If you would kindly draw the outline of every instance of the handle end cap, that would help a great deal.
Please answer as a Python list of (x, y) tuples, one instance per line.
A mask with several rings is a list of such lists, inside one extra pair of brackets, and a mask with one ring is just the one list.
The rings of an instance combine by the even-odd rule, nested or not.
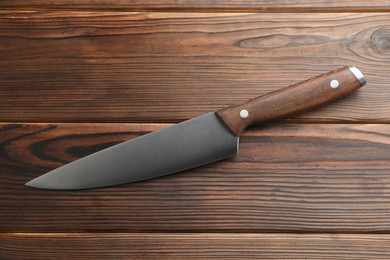
[(364, 76), (358, 68), (354, 67), (349, 67), (349, 69), (354, 75), (363, 87), (366, 83), (366, 81), (364, 77)]

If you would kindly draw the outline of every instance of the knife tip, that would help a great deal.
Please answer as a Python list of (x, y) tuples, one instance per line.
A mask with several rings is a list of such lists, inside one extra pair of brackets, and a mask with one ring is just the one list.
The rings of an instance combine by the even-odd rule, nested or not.
[(28, 182), (27, 181), (24, 185), (28, 187), (40, 189), (50, 189), (50, 187), (46, 184), (48, 183), (43, 182), (40, 178), (40, 177), (33, 179)]
[(29, 181), (24, 184), (25, 186), (37, 189), (54, 190), (69, 190), (82, 189), (76, 186), (66, 185), (66, 183), (62, 183), (57, 181), (53, 181), (47, 174), (45, 174)]
[(31, 180), (27, 182), (24, 184), (25, 186), (34, 188), (37, 186), (34, 185), (34, 181), (36, 179)]

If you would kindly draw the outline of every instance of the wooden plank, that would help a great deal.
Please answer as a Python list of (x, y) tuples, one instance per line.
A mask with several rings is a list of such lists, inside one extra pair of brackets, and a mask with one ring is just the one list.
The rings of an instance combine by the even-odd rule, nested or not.
[(147, 1), (135, 0), (122, 1), (106, 0), (86, 0), (72, 1), (58, 0), (49, 2), (41, 0), (20, 0), (16, 1), (8, 0), (4, 0), (0, 2), (0, 8), (19, 9), (26, 9), (30, 8), (39, 9), (63, 9), (67, 10), (71, 9), (80, 10), (116, 10), (139, 11), (183, 11), (187, 12), (202, 11), (209, 11), (252, 12), (333, 12), (347, 11), (352, 12), (383, 11), (390, 11), (390, 2), (387, 0), (372, 0), (368, 1), (360, 0), (350, 0), (330, 1), (322, 0), (318, 1), (308, 0), (301, 0), (297, 1), (291, 0), (275, 0), (271, 1), (263, 0), (242, 0), (238, 1), (234, 0), (221, 1), (217, 0), (195, 1), (177, 0), (151, 0)]
[(65, 233), (41, 234), (8, 233), (0, 235), (0, 250), (4, 259), (29, 259), (33, 258), (46, 259), (72, 258), (83, 259), (131, 258), (140, 259), (181, 259), (189, 257), (199, 259), (221, 258), (226, 259), (234, 258), (243, 259), (339, 259), (390, 259), (390, 235), (329, 234), (233, 234), (203, 233), (199, 234), (155, 233)]
[(21, 12), (5, 11), (0, 14), (0, 54), (2, 58), (0, 62), (0, 117), (3, 121), (18, 122), (176, 122), (238, 103), (339, 67), (343, 65), (357, 65), (367, 77), (368, 85), (356, 93), (340, 101), (297, 118), (294, 122), (390, 122), (389, 60), (390, 13), (366, 13), (294, 14), (170, 13), (72, 12)]
[(63, 164), (108, 146), (166, 126), (155, 124), (1, 124), (0, 165), (0, 232), (29, 231), (37, 232), (52, 231), (108, 230), (179, 231), (229, 231), (326, 232), (390, 232), (390, 152), (390, 125), (340, 124), (282, 124), (251, 128), (246, 131), (240, 142), (240, 152), (236, 157), (183, 172), (143, 182), (104, 188), (79, 191), (52, 191), (29, 188), (22, 185), (27, 181)]

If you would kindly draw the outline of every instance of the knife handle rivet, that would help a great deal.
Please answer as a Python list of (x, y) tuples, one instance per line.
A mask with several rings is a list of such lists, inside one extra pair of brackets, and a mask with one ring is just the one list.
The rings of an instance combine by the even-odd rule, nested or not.
[(244, 109), (240, 111), (240, 117), (243, 119), (247, 118), (249, 116), (249, 112), (246, 110)]
[(339, 82), (336, 80), (332, 80), (330, 83), (330, 87), (333, 89), (335, 89), (339, 87)]

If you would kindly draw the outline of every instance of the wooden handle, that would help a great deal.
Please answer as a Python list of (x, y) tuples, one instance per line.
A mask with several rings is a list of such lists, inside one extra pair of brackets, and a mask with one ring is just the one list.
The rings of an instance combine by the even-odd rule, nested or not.
[(217, 111), (218, 116), (220, 117), (236, 136), (239, 136), (246, 127), (255, 123), (260, 123), (288, 117), (320, 106), (338, 99), (361, 87), (365, 84), (365, 79), (359, 70), (354, 67), (343, 67), (338, 69), (318, 76), (310, 79), (250, 100), (242, 104), (233, 106)]

